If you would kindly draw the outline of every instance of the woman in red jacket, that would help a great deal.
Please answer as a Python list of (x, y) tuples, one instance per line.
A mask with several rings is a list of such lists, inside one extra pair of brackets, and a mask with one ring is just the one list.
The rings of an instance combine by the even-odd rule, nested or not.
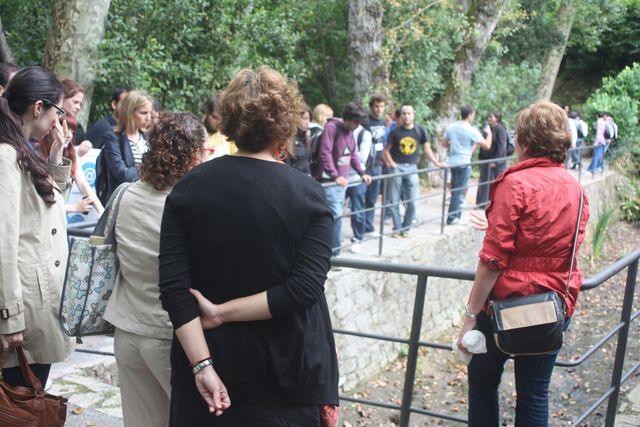
[[(571, 142), (566, 113), (557, 105), (547, 102), (538, 102), (519, 112), (516, 118), (516, 149), (517, 163), (499, 176), (491, 188), (491, 202), (487, 210), (488, 225), (460, 336), (475, 328), (483, 332), (487, 340), (487, 353), (474, 355), (468, 367), (469, 387), (469, 426), (499, 426), (498, 390), (504, 365), (509, 356), (497, 349), (492, 334), (492, 325), (486, 313), (487, 300), (535, 294), (555, 290), (563, 299), (568, 276), (569, 262), (580, 202), (581, 185), (562, 167)], [(532, 356), (515, 356), (514, 364), (517, 398), (515, 426), (548, 426), (548, 388), (557, 353)], [(582, 281), (582, 273), (574, 266), (567, 301), (567, 317), (572, 315)], [(577, 245), (582, 242), (589, 215), (588, 205), (585, 197)]]

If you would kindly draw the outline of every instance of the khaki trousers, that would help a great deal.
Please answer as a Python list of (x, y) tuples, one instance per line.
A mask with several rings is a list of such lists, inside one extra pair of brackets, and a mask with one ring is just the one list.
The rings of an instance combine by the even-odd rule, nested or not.
[(114, 347), (121, 394), (124, 423), (125, 427), (168, 427), (170, 406), (170, 376), (171, 372), (170, 361), (171, 340), (151, 338), (135, 334), (116, 328), (114, 340)]

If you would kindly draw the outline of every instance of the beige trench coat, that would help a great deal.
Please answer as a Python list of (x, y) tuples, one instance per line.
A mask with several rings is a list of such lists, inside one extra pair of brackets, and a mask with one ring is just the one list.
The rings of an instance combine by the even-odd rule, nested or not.
[[(66, 215), (62, 191), (67, 188), (70, 171), (70, 161), (64, 158), (64, 166), (48, 164), (55, 183), (54, 188), (56, 200), (55, 205), (47, 205), (38, 194), (28, 172), (20, 171), (17, 162), (17, 152), (10, 145), (3, 143), (0, 147), (0, 334), (9, 334), (23, 331), (25, 352), (29, 362), (46, 364), (61, 361), (69, 354), (71, 347), (69, 339), (62, 331), (59, 325), (59, 308), (68, 252), (66, 229)], [(4, 355), (4, 367), (18, 366), (18, 362), (14, 350)]]

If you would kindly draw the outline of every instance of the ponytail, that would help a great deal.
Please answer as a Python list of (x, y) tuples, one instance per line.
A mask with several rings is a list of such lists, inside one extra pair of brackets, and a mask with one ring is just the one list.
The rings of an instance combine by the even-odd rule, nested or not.
[(20, 170), (29, 173), (32, 182), (37, 192), (44, 202), (51, 205), (56, 203), (52, 180), (46, 160), (42, 159), (29, 145), (28, 141), (22, 130), (22, 120), (20, 116), (32, 105), (37, 101), (43, 99), (60, 100), (62, 93), (62, 87), (55, 77), (45, 69), (38, 67), (27, 67), (17, 72), (9, 84), (5, 93), (0, 98), (0, 143), (4, 143), (9, 145), (17, 151), (17, 163)]

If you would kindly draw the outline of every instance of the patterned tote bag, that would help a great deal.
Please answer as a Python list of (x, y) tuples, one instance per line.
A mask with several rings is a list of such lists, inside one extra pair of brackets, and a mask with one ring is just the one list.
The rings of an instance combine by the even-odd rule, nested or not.
[(61, 302), (59, 319), (62, 329), (67, 335), (78, 337), (79, 342), (81, 336), (113, 333), (114, 327), (103, 319), (107, 303), (115, 285), (119, 267), (119, 263), (116, 252), (115, 227), (121, 199), (131, 183), (125, 183), (118, 187), (109, 201), (92, 234), (89, 239), (72, 237), (69, 243), (69, 253)]

